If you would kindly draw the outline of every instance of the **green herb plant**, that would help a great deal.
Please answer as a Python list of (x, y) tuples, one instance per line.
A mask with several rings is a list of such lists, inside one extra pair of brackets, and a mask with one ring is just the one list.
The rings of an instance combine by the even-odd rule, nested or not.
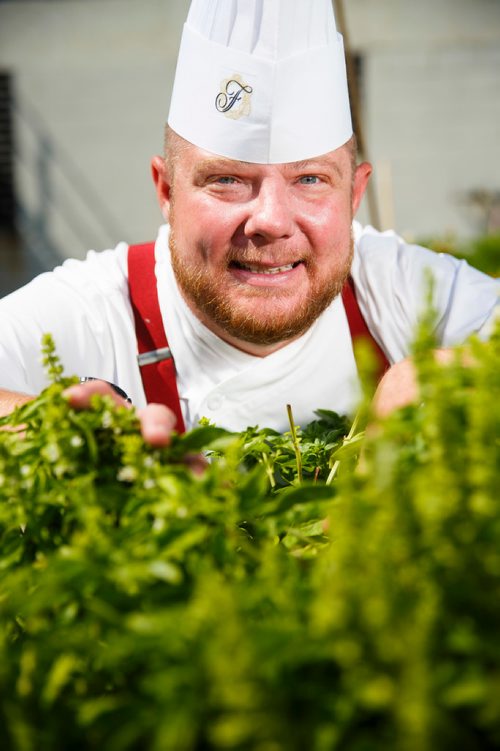
[[(365, 406), (354, 424), (324, 409), (310, 426), (296, 426), (290, 409), (290, 431), (284, 435), (256, 426), (236, 435), (206, 422), (160, 450), (143, 444), (135, 413), (96, 396), (92, 410), (74, 411), (63, 394), (68, 384), (48, 338), (43, 351), (53, 383), (37, 398), (0, 422), (0, 746), (9, 751), (81, 750), (132, 751), (335, 751), (425, 751), (486, 750), (500, 748), (500, 518), (498, 486), (500, 401), (498, 330), (487, 344), (472, 338), (448, 367), (439, 366), (432, 355), (429, 335), (422, 333), (415, 348), (422, 402), (376, 422)], [(193, 475), (182, 458), (203, 450), (211, 459), (202, 475)], [(366, 435), (359, 429), (370, 419)]]

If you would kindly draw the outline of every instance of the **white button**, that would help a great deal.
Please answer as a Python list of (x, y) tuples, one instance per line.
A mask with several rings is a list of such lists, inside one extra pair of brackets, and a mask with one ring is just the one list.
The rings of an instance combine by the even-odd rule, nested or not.
[(214, 393), (208, 397), (207, 402), (207, 407), (211, 410), (215, 410), (219, 409), (222, 405), (224, 401), (224, 396), (218, 393)]

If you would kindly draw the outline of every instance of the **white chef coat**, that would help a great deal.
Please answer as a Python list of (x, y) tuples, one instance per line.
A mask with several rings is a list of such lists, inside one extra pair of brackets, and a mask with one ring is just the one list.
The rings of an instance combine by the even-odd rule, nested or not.
[[(345, 414), (352, 412), (359, 398), (359, 385), (348, 323), (341, 298), (336, 298), (303, 336), (264, 358), (243, 353), (217, 337), (192, 314), (180, 294), (171, 268), (168, 244), (168, 226), (161, 226), (155, 246), (157, 287), (163, 321), (176, 366), (181, 404), (187, 428), (193, 427), (203, 415), (220, 425), (237, 431), (253, 424), (287, 430), (286, 403), (292, 404), (296, 423), (304, 425), (312, 419), (316, 408), (329, 408)], [(137, 347), (127, 279), (127, 243), (120, 243), (115, 249), (89, 253), (85, 261), (68, 260), (52, 272), (41, 275), (25, 286), (0, 301), (0, 387), (37, 394), (47, 383), (41, 364), (40, 343), (43, 333), (51, 332), (67, 374), (98, 377), (120, 385), (140, 408), (146, 401), (136, 360)], [(498, 294), (498, 282), (452, 257), (407, 244), (393, 232), (381, 233), (354, 222), (355, 247), (352, 274), (361, 311), (371, 331), (392, 364), (408, 354), (417, 322), (424, 309), (428, 284), (426, 269), (431, 270), (435, 280), (434, 304), (438, 312), (437, 333), (441, 346), (450, 346), (464, 340), (473, 331), (486, 338), (491, 327)]]

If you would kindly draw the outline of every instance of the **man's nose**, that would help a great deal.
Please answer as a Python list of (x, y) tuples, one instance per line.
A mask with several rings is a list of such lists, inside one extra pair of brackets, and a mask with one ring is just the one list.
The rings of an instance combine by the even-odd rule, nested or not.
[(244, 231), (247, 238), (261, 237), (265, 240), (272, 240), (289, 237), (293, 234), (294, 226), (292, 208), (290, 204), (290, 197), (287, 193), (286, 186), (280, 180), (270, 179), (262, 181), (254, 198), (251, 202), (249, 215), (244, 227)]

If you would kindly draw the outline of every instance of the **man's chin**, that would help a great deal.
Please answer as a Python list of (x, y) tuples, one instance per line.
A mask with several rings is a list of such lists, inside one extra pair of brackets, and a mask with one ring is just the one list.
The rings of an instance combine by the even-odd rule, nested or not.
[(309, 328), (310, 324), (299, 325), (296, 321), (278, 322), (259, 319), (259, 320), (240, 319), (235, 319), (216, 322), (212, 320), (209, 327), (223, 339), (263, 346), (274, 345), (290, 341), (302, 335)]
[(224, 334), (238, 340), (258, 345), (273, 345), (294, 339), (305, 333), (331, 302), (342, 287), (325, 291), (321, 297), (292, 300), (290, 295), (283, 295), (278, 298), (269, 294), (242, 296), (236, 300), (227, 299), (206, 301), (201, 307), (202, 319), (207, 326), (224, 338)]

